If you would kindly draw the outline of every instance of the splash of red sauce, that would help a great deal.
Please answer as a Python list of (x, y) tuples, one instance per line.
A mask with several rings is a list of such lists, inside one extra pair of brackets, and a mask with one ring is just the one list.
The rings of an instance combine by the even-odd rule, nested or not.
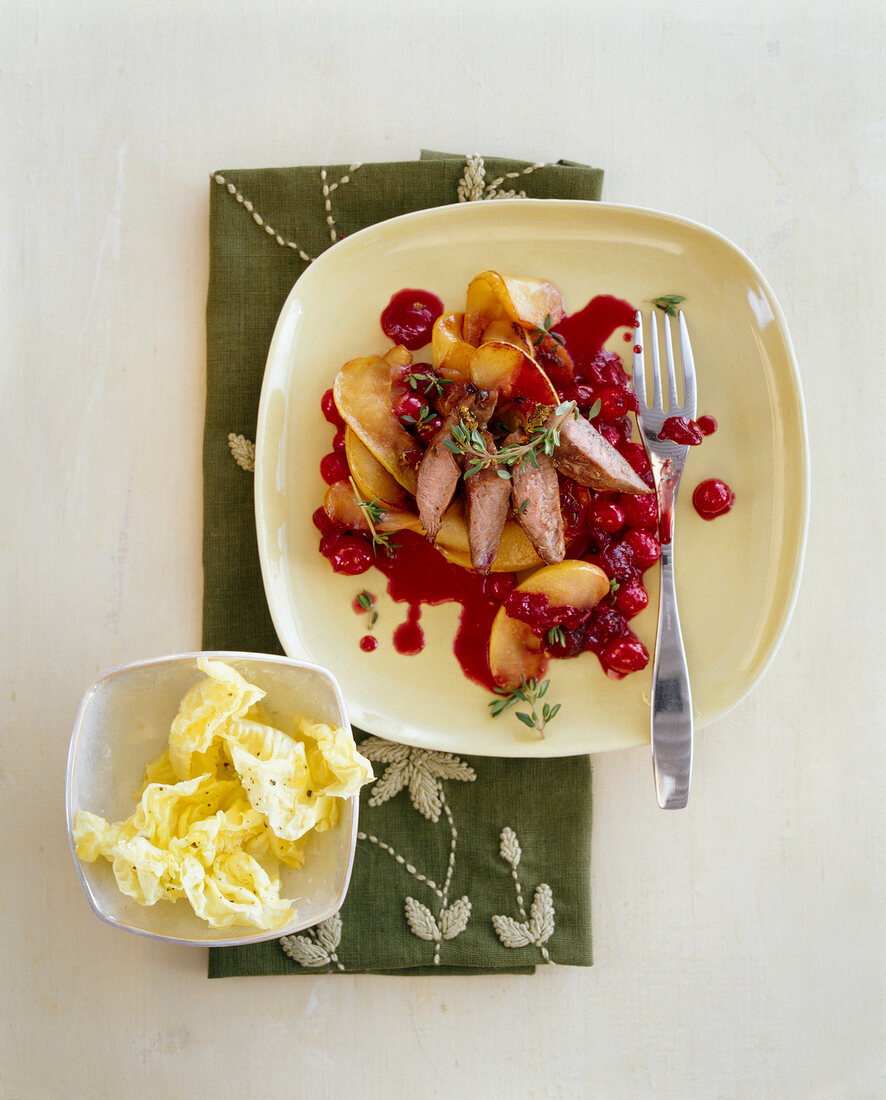
[(322, 533), (321, 550), (336, 572), (352, 575), (366, 570), (353, 568), (355, 563), (375, 566), (386, 578), (388, 595), (396, 602), (407, 605), (406, 619), (394, 630), (393, 641), (398, 653), (414, 656), (424, 648), (424, 634), (421, 624), (422, 606), (456, 602), (461, 608), (459, 624), (454, 644), (455, 655), (467, 677), (489, 690), (494, 690), (488, 659), (488, 642), (493, 620), (501, 604), (517, 583), (513, 574), (500, 574), (487, 578), (450, 562), (416, 532), (400, 531), (395, 535), (393, 552), (373, 554), (368, 538), (359, 532), (349, 532), (335, 525), (321, 508), (314, 515), (314, 523)]
[(372, 635), (365, 635), (360, 639), (359, 646), (362, 651), (368, 653), (374, 651), (378, 645), (378, 639)]
[(584, 308), (564, 318), (552, 330), (563, 337), (578, 373), (582, 364), (595, 356), (618, 328), (625, 327), (633, 329), (636, 311), (629, 302), (609, 295), (593, 297)]
[(442, 300), (434, 294), (424, 290), (407, 288), (395, 293), (381, 315), (381, 326), (386, 335), (396, 344), (402, 344), (410, 350), (417, 350), (430, 342), (434, 321), (443, 314), (444, 306)]

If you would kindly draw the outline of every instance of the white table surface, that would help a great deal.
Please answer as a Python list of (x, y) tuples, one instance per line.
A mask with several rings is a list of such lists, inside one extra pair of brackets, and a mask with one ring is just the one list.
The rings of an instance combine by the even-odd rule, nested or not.
[[(239, 2), (3, 0), (2, 57), (4, 546), (3, 715), (0, 773), (4, 1002), (0, 1078), (3, 1097), (582, 1096), (601, 1098), (866, 1098), (884, 1095), (883, 774), (884, 695), (882, 661), (884, 506), (877, 417), (884, 409), (884, 8), (866, 0), (755, 0), (730, 6), (714, 0), (516, 3)], [(199, 647), (201, 594), (201, 468), (209, 173), (220, 168), (412, 158), (422, 147), (550, 160), (561, 156), (606, 168), (604, 198), (684, 215), (713, 227), (747, 252), (768, 278), (789, 322), (805, 390), (813, 465), (813, 499), (805, 573), (791, 629), (754, 694), (700, 738), (690, 809), (670, 815), (656, 809), (647, 749), (595, 757), (593, 912), (596, 961), (592, 969), (545, 968), (533, 977), (420, 978), (318, 976), (207, 981), (204, 952), (164, 946), (106, 928), (91, 914), (76, 882), (64, 831), (63, 788), (68, 737), (80, 695), (96, 672), (131, 659)]]

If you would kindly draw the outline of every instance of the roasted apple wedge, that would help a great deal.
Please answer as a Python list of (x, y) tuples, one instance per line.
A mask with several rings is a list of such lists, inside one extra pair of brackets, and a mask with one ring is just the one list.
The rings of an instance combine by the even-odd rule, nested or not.
[[(543, 640), (530, 624), (509, 615), (503, 605), (494, 619), (489, 644), (490, 671), (495, 682), (502, 690), (510, 691), (519, 686), (521, 681), (541, 678), (547, 665), (547, 657), (543, 650)], [(588, 610), (595, 606), (610, 590), (609, 579), (599, 567), (580, 560), (566, 560), (538, 570), (516, 587), (515, 593), (544, 597), (547, 613), (556, 608)]]
[(411, 498), (402, 485), (395, 479), (366, 446), (349, 425), (345, 431), (345, 456), (352, 475), (359, 491), (365, 500), (378, 499), (387, 510), (407, 510), (412, 502)]
[(558, 323), (564, 315), (562, 296), (554, 284), (538, 279), (505, 277), (494, 271), (486, 271), (476, 276), (468, 286), (462, 336), (468, 343), (479, 344), (488, 326), (495, 321), (509, 320), (530, 328), (538, 328)]
[[(520, 572), (540, 566), (542, 562), (525, 533), (513, 520), (507, 519), (502, 529), (496, 557), (489, 568), (489, 572)], [(469, 530), (464, 517), (462, 502), (457, 499), (444, 516), (434, 545), (451, 563), (468, 568), (475, 568), (472, 558)]]
[(421, 455), (414, 438), (406, 431), (393, 411), (391, 396), (393, 364), (379, 355), (350, 360), (338, 372), (334, 381), (333, 392), (336, 405), (345, 422), (395, 480), (411, 494), (415, 495), (417, 480), (417, 462)]
[(497, 390), (502, 403), (518, 397), (540, 404), (556, 405), (560, 402), (557, 393), (547, 376), (527, 351), (517, 343), (495, 340), (484, 342), (474, 350), (469, 366), (471, 382), (480, 390)]
[(441, 377), (451, 380), (470, 381), (470, 360), (475, 348), (463, 339), (462, 331), (463, 313), (451, 313), (440, 316), (434, 324), (432, 332), (432, 353), (435, 368)]
[[(369, 524), (360, 502), (366, 499), (359, 496), (349, 480), (340, 480), (329, 486), (324, 496), (323, 508), (329, 518), (339, 527), (354, 531), (369, 531)], [(422, 531), (418, 515), (408, 510), (392, 509), (383, 509), (379, 503), (379, 511), (374, 525), (377, 531), (388, 532), (400, 530)]]

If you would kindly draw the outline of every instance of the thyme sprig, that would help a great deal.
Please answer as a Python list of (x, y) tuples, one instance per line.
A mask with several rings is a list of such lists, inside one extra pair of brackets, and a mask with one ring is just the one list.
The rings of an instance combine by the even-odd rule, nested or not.
[(666, 295), (650, 300), (652, 304), (663, 311), (669, 316), (676, 317), (676, 306), (685, 301), (685, 296), (677, 295)]
[(562, 625), (557, 624), (546, 631), (546, 639), (549, 644), (556, 645), (565, 646), (566, 642), (565, 633)]
[(372, 631), (378, 620), (378, 611), (376, 610), (374, 597), (365, 589), (358, 594), (357, 599), (358, 605), (368, 614), (368, 630)]
[(414, 371), (406, 375), (405, 380), (411, 389), (417, 390), (420, 386), (424, 386), (422, 393), (426, 396), (433, 392), (436, 396), (442, 396), (444, 387), (451, 384), (452, 380), (440, 377), (430, 372)]
[(427, 405), (423, 405), (417, 418), (409, 415), (402, 415), (401, 420), (413, 425), (418, 429), (425, 426), (434, 420), (436, 413)]
[(367, 501), (362, 499), (354, 479), (350, 476), (349, 480), (355, 494), (356, 502), (366, 521), (371, 536), (373, 553), (377, 554), (380, 547), (390, 556), (396, 548), (396, 544), (392, 543), (389, 535), (379, 531), (376, 525), (382, 521), (383, 510), (377, 497)]
[(515, 716), (525, 725), (534, 730), (540, 738), (544, 738), (544, 731), (547, 725), (558, 713), (561, 705), (544, 703), (539, 711), (537, 704), (548, 691), (550, 680), (544, 680), (539, 684), (537, 680), (521, 678), (521, 685), (509, 692), (497, 691), (498, 698), (489, 703), (491, 716), (496, 717), (521, 701), (529, 705), (530, 711), (517, 711)]
[(576, 402), (567, 400), (554, 409), (555, 419), (549, 424), (542, 423), (531, 428), (528, 439), (523, 443), (506, 445), (495, 451), (491, 451), (483, 434), (478, 428), (471, 428), (461, 420), (451, 428), (451, 437), (443, 442), (452, 453), (465, 456), (469, 461), (463, 476), (467, 478), (492, 465), (501, 478), (511, 478), (511, 468), (518, 465), (521, 470), (528, 464), (538, 469), (537, 455), (542, 452), (552, 457), (560, 441), (560, 429), (570, 417), (579, 417)]
[(542, 325), (538, 326), (533, 326), (530, 330), (532, 337), (532, 344), (535, 348), (541, 345), (549, 338), (555, 345), (560, 346), (565, 345), (565, 340), (563, 336), (558, 333), (552, 331), (553, 324), (551, 315), (547, 314)]

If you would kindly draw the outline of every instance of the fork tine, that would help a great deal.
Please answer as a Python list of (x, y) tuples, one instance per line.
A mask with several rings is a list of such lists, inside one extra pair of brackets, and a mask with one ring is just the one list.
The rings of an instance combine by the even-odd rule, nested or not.
[(658, 340), (658, 328), (654, 311), (650, 316), (650, 327), (652, 362), (653, 400), (651, 408), (658, 410), (662, 409), (662, 400), (659, 347)]
[(632, 369), (632, 387), (641, 408), (646, 406), (646, 393), (643, 350), (643, 330), (641, 313), (637, 311), (635, 315), (633, 364)]
[(674, 415), (679, 406), (677, 391), (676, 374), (670, 319), (665, 314), (663, 321), (665, 333), (666, 365), (668, 392), (668, 409), (669, 415)]
[(696, 409), (696, 380), (694, 360), (688, 332), (688, 328), (682, 309), (678, 315), (678, 319), (683, 375), (683, 402), (687, 415), (694, 418)]

